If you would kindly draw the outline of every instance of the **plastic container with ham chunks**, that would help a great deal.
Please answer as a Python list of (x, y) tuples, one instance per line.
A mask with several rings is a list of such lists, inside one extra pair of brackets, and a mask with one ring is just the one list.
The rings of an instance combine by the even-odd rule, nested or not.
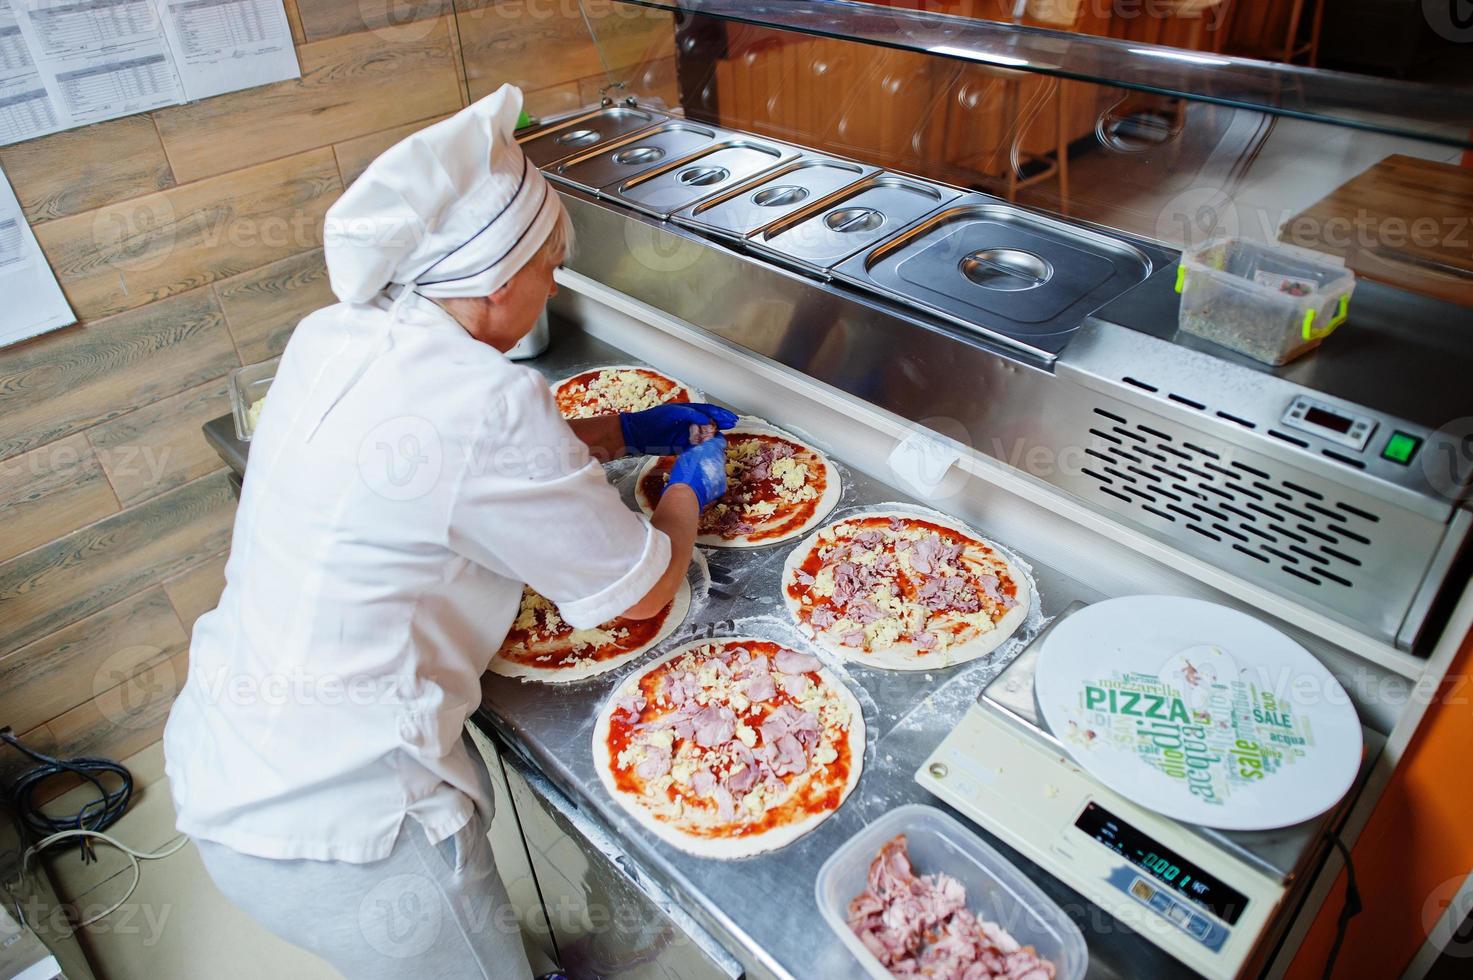
[(958, 821), (934, 807), (914, 803), (897, 808), (865, 827), (830, 856), (819, 872), (816, 883), (816, 900), (826, 921), (872, 978), (886, 980), (892, 976), (847, 925), (849, 902), (866, 889), (869, 867), (884, 845), (899, 834), (906, 837), (912, 866), (917, 875), (945, 873), (958, 880), (966, 889), (967, 907), (980, 918), (1002, 925), (1020, 944), (1033, 946), (1039, 957), (1053, 963), (1056, 980), (1082, 980), (1088, 966), (1088, 950), (1080, 931), (1055, 903), (999, 854)]

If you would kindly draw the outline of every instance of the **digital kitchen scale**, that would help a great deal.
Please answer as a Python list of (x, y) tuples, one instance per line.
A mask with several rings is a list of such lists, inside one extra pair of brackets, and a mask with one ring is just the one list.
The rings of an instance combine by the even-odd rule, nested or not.
[[(1218, 831), (1174, 820), (1142, 807), (1100, 783), (1075, 763), (1062, 743), (1043, 727), (1035, 697), (1035, 671), (1044, 642), (1058, 625), (1086, 604), (1074, 603), (988, 686), (916, 774), (917, 782), (1174, 957), (1210, 978), (1235, 978), (1263, 966), (1300, 899), (1300, 892), (1328, 846), (1327, 831), (1336, 824), (1351, 794), (1327, 812), (1294, 826), (1264, 831)], [(1384, 740), (1363, 728), (1366, 748), (1358, 783)]]

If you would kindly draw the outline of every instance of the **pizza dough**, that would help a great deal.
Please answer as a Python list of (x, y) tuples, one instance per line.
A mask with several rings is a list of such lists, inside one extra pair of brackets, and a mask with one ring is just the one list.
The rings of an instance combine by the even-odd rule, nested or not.
[(561, 619), (552, 603), (528, 587), (524, 587), (520, 611), (506, 640), (491, 660), (488, 669), (497, 674), (552, 683), (574, 682), (608, 672), (632, 661), (663, 641), (684, 621), (691, 603), (690, 583), (683, 579), (675, 596), (662, 613), (647, 620), (616, 619), (590, 630), (576, 630)]
[(705, 857), (733, 859), (783, 847), (815, 828), (842, 804), (859, 780), (865, 746), (863, 714), (857, 699), (818, 658), (757, 637), (719, 637), (687, 643), (661, 657), (620, 685), (597, 716), (592, 744), (595, 767), (605, 788), (642, 826), (679, 849)]
[(667, 403), (685, 403), (699, 400), (697, 394), (687, 386), (651, 368), (640, 366), (621, 365), (591, 369), (556, 382), (551, 388), (560, 412), (567, 419), (579, 419), (614, 413), (639, 411)]
[(804, 540), (786, 560), (782, 580), (783, 598), (798, 626), (824, 648), (862, 664), (894, 670), (924, 670), (949, 667), (985, 656), (1007, 640), (1025, 621), (1034, 596), (1028, 579), (1001, 550), (965, 525), (936, 514), (883, 510), (858, 513), (826, 526)]
[[(742, 548), (766, 546), (803, 535), (819, 524), (838, 502), (842, 487), (837, 470), (825, 455), (790, 433), (751, 419), (746, 419), (726, 432), (728, 492), (702, 514), (697, 544), (713, 547)], [(646, 513), (651, 515), (666, 484), (674, 457), (649, 458), (639, 472), (635, 485), (635, 500)]]

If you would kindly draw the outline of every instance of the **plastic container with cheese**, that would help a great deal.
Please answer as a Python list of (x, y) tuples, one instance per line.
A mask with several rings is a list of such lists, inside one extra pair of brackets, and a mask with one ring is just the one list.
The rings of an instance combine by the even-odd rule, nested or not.
[(250, 441), (261, 409), (257, 406), (263, 403), (280, 363), (280, 356), (270, 360), (238, 368), (230, 372), (229, 393), (237, 437), (242, 441)]
[(1221, 344), (1262, 362), (1281, 365), (1319, 346), (1346, 318), (1356, 278), (1340, 258), (1292, 246), (1257, 242), (1242, 238), (1219, 239), (1183, 254), (1176, 287), (1181, 296), (1179, 327), (1187, 333)]
[(948, 874), (965, 886), (967, 907), (980, 918), (1000, 924), (1012, 937), (1054, 965), (1056, 980), (1082, 980), (1088, 965), (1088, 949), (1078, 928), (1053, 901), (988, 844), (954, 818), (933, 807), (914, 803), (893, 810), (864, 827), (831, 855), (819, 871), (816, 883), (816, 901), (826, 921), (870, 976), (882, 980), (892, 975), (867, 949), (846, 922), (849, 903), (866, 889), (869, 867), (888, 840), (903, 834), (906, 838), (912, 866), (916, 875)]

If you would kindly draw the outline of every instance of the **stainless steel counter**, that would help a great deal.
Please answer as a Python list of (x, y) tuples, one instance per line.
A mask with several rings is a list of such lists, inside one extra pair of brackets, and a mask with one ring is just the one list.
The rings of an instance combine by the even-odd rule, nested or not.
[[(986, 660), (934, 673), (899, 673), (852, 667), (840, 670), (864, 706), (868, 736), (864, 772), (857, 790), (838, 812), (813, 833), (780, 851), (734, 862), (700, 859), (663, 844), (630, 820), (603, 789), (594, 770), (591, 742), (594, 715), (609, 694), (637, 665), (577, 685), (553, 687), (489, 675), (483, 681), (484, 703), (475, 721), (498, 735), (511, 750), (537, 767), (571, 804), (606, 828), (640, 867), (743, 963), (749, 976), (812, 978), (854, 975), (858, 965), (822, 923), (813, 895), (817, 869), (833, 850), (868, 822), (903, 803), (924, 802), (950, 810), (915, 783), (911, 775), (982, 689), (1041, 627), (1035, 620), (1020, 636)], [(801, 643), (779, 602), (778, 581), (790, 544), (747, 551), (706, 549), (710, 580), (708, 595), (695, 601), (686, 623), (666, 645), (701, 636), (750, 632)], [(979, 830), (1053, 897), (1083, 929), (1091, 950), (1091, 977), (1190, 976), (1190, 972), (1150, 944), (1141, 941), (1069, 889)], [(555, 322), (553, 347), (533, 364), (552, 380), (601, 363), (632, 363), (630, 356)], [(1045, 618), (1078, 599), (1094, 601), (1100, 594), (1052, 568), (1036, 564), (1032, 567)], [(845, 488), (836, 514), (881, 503), (910, 503), (910, 497), (837, 462)], [(630, 501), (635, 467), (632, 461), (611, 466), (611, 477)], [(737, 404), (733, 408), (752, 413), (761, 406)]]
[[(472, 721), (545, 777), (537, 791), (553, 809), (576, 808), (580, 821), (592, 821), (628, 854), (624, 867), (633, 880), (651, 880), (740, 962), (749, 976), (799, 979), (856, 976), (857, 964), (823, 923), (813, 895), (817, 870), (832, 851), (870, 821), (901, 804), (923, 801), (964, 818), (920, 787), (911, 776), (981, 690), (1037, 634), (1047, 620), (1076, 600), (1096, 601), (1101, 594), (1053, 568), (1031, 562), (1040, 609), (1015, 639), (984, 660), (932, 673), (890, 672), (857, 667), (838, 668), (864, 708), (868, 742), (861, 782), (839, 811), (810, 835), (781, 850), (734, 862), (695, 858), (661, 842), (635, 824), (605, 792), (593, 768), (591, 741), (594, 716), (610, 692), (637, 664), (579, 684), (554, 687), (487, 674), (483, 680), (483, 705)], [(790, 543), (752, 550), (704, 549), (710, 580), (694, 600), (687, 621), (666, 645), (698, 637), (742, 632), (802, 643), (779, 602), (778, 581)], [(976, 831), (1036, 882), (1080, 925), (1091, 950), (1091, 978), (1192, 976), (1190, 971), (973, 824)], [(554, 317), (552, 346), (545, 355), (527, 363), (553, 381), (589, 367), (640, 361)], [(836, 514), (883, 503), (914, 505), (910, 497), (835, 460), (845, 487)], [(229, 416), (207, 423), (206, 437), (238, 474), (245, 471), (250, 445), (236, 440)], [(612, 463), (608, 472), (631, 506), (636, 459)], [(761, 406), (735, 404), (736, 410), (759, 414)], [(825, 440), (803, 433), (822, 447)]]

